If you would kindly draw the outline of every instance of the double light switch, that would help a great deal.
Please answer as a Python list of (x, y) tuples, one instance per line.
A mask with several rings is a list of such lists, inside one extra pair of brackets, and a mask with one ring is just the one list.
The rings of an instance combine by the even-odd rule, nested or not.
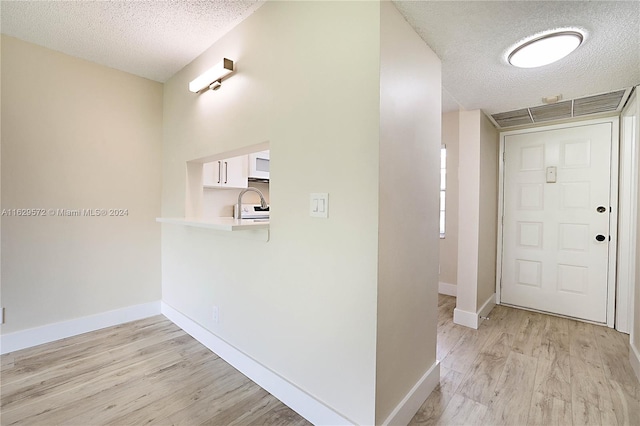
[(328, 216), (328, 193), (310, 193), (310, 216), (314, 217), (327, 218)]

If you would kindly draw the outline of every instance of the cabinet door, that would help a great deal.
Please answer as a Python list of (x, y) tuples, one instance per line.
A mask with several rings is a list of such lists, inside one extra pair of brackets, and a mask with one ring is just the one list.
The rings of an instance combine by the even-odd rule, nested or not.
[(221, 174), (222, 185), (225, 187), (238, 188), (248, 188), (248, 158), (245, 154), (244, 156), (235, 157), (228, 159), (222, 161), (221, 166), (222, 167)]
[(222, 160), (215, 161), (203, 164), (203, 186), (210, 188), (248, 188), (248, 160), (246, 155)]
[(222, 187), (222, 177), (221, 173), (222, 165), (222, 161), (213, 161), (215, 162), (203, 163), (203, 187)]

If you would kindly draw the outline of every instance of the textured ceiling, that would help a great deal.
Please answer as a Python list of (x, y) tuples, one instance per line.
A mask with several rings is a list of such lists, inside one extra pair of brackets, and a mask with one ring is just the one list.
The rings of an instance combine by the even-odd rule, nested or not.
[(264, 2), (255, 0), (177, 0), (155, 1), (1, 1), (1, 27), (2, 33), (61, 52), (157, 81), (164, 82), (205, 50), (236, 24), (256, 10)]
[[(442, 60), (443, 87), (463, 109), (482, 109), (489, 114), (542, 104), (541, 97), (562, 94), (565, 100), (607, 92), (640, 84), (640, 2), (636, 1), (436, 1), (397, 1), (395, 5), (425, 41)], [(587, 34), (584, 44), (571, 55), (556, 63), (533, 69), (520, 69), (508, 65), (504, 59), (507, 49), (520, 40), (546, 30), (566, 27), (576, 27), (585, 30)]]
[[(443, 62), (443, 110), (481, 109), (490, 114), (539, 105), (542, 97), (562, 94), (565, 100), (607, 92), (640, 84), (640, 1), (408, 1), (394, 0), (396, 6)], [(262, 5), (263, 0), (200, 0), (130, 1), (1, 1), (1, 33), (154, 80), (164, 82), (200, 54), (227, 31)], [(576, 52), (559, 62), (538, 69), (520, 69), (509, 66), (504, 60), (505, 50), (520, 40), (545, 30), (576, 25), (587, 32), (586, 41)]]

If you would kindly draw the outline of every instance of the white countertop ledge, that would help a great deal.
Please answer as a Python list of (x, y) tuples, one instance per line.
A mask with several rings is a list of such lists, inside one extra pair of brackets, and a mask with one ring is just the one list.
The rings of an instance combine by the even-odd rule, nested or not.
[(177, 217), (175, 218), (157, 218), (156, 222), (196, 227), (225, 231), (235, 231), (250, 230), (269, 229), (269, 220), (251, 219), (236, 219), (232, 217), (215, 217), (201, 218)]

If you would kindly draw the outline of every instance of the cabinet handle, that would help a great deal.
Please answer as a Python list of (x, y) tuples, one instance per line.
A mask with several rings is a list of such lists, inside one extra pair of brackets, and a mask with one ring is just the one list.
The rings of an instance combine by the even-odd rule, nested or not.
[(218, 184), (220, 184), (221, 183), (222, 169), (221, 161), (218, 161)]
[(224, 163), (225, 167), (225, 179), (224, 183), (227, 184), (228, 182), (228, 162), (225, 161)]

